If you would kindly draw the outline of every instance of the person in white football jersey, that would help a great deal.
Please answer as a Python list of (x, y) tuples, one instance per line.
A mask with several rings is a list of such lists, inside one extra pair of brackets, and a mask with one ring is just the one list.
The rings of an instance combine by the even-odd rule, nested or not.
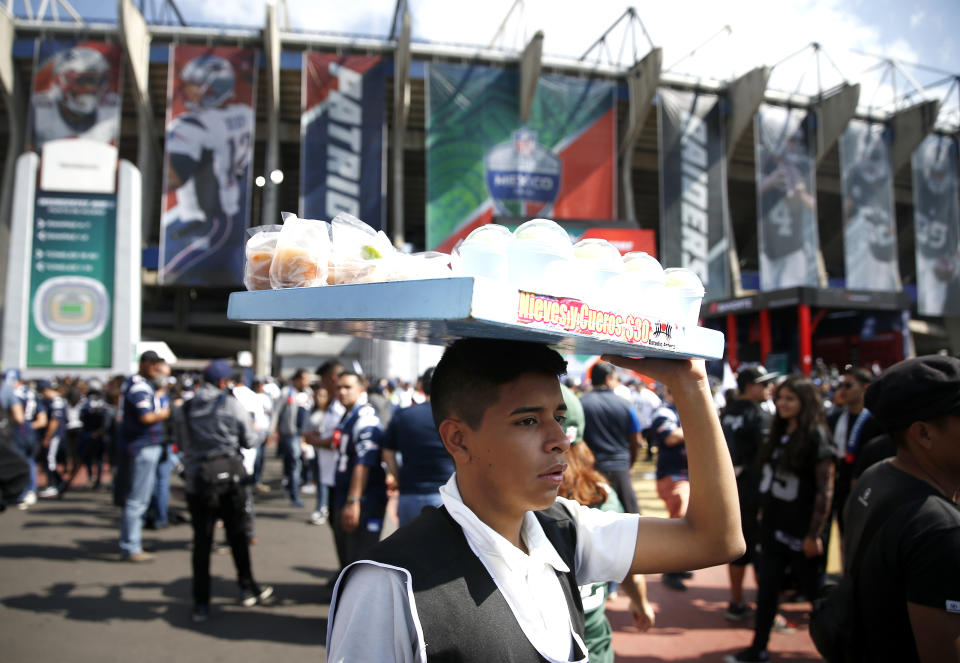
[(84, 46), (76, 46), (59, 52), (53, 58), (50, 88), (33, 93), (31, 101), (31, 148), (39, 152), (46, 141), (67, 138), (82, 138), (116, 145), (118, 135), (120, 102), (119, 95), (110, 91), (111, 66), (103, 53), (95, 48)]
[(243, 209), (254, 128), (254, 110), (248, 105), (232, 102), (235, 88), (235, 73), (230, 61), (216, 56), (204, 55), (190, 60), (180, 73), (187, 112), (173, 119), (167, 128), (166, 145), (168, 160), (165, 191), (176, 194), (176, 203), (165, 212), (163, 221), (168, 247), (162, 268), (168, 278), (178, 277), (225, 248), (234, 253), (235, 247), (228, 242), (236, 233), (236, 227), (245, 221), (239, 217)]

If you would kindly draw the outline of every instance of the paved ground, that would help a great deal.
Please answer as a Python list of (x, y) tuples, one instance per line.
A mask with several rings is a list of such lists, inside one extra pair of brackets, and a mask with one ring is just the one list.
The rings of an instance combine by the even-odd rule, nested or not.
[[(276, 586), (277, 598), (275, 605), (245, 609), (237, 605), (235, 578), (230, 553), (213, 555), (213, 613), (209, 622), (198, 626), (190, 621), (190, 526), (178, 524), (162, 531), (145, 531), (145, 546), (157, 554), (154, 563), (136, 564), (120, 561), (116, 546), (118, 513), (106, 491), (71, 490), (60, 500), (43, 500), (27, 512), (9, 508), (0, 518), (0, 659), (13, 663), (57, 661), (67, 656), (76, 662), (243, 661), (322, 661), (329, 593), (323, 586), (337, 567), (329, 527), (306, 525), (310, 509), (292, 509), (279, 494), (279, 460), (268, 458), (267, 477), (275, 490), (259, 499), (257, 507), (257, 545), (252, 548), (254, 572), (259, 582)], [(725, 568), (698, 571), (687, 592), (677, 593), (662, 587), (656, 575), (649, 578), (650, 595), (657, 608), (657, 627), (643, 635), (632, 626), (623, 597), (608, 604), (618, 661), (722, 661), (722, 656), (748, 645), (751, 635), (750, 624), (732, 625), (721, 616), (728, 596)], [(776, 661), (819, 661), (803, 625), (805, 606), (785, 606), (787, 617), (802, 624), (799, 632), (789, 635), (774, 634), (770, 647)], [(661, 510), (652, 481), (643, 477), (650, 467), (640, 467), (635, 481), (647, 514)], [(183, 503), (175, 481), (174, 505)]]

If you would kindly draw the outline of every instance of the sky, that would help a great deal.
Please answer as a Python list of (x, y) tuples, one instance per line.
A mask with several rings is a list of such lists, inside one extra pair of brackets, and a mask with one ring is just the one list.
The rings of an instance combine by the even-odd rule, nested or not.
[[(727, 80), (760, 65), (774, 66), (768, 88), (811, 95), (845, 81), (861, 83), (860, 106), (889, 111), (892, 100), (906, 92), (942, 100), (953, 85), (941, 118), (960, 123), (956, 77), (960, 76), (960, 42), (954, 38), (960, 22), (959, 0), (784, 0), (675, 0), (671, 2), (596, 0), (408, 0), (413, 22), (413, 40), (519, 50), (538, 29), (544, 31), (544, 56), (581, 57), (632, 5), (654, 45), (663, 48), (663, 69), (694, 78)], [(385, 37), (390, 34), (396, 0), (285, 0), (292, 30)], [(211, 24), (258, 28), (264, 25), (266, 0), (233, 0), (213, 3), (208, 0), (174, 0), (189, 24)], [(594, 50), (588, 59), (628, 66), (637, 57), (643, 57), (651, 47), (638, 23), (624, 20), (608, 37), (606, 51)], [(116, 4), (100, 0), (70, 0), (83, 17), (115, 19)], [(151, 20), (165, 0), (133, 0)], [(23, 17), (27, 1), (36, 9), (41, 0), (14, 0), (15, 13)], [(892, 57), (905, 64), (896, 73), (883, 59)], [(820, 43), (818, 84), (817, 59), (810, 42)], [(944, 79), (943, 84), (918, 92), (914, 90)], [(504, 29), (496, 43), (493, 39), (509, 13)]]

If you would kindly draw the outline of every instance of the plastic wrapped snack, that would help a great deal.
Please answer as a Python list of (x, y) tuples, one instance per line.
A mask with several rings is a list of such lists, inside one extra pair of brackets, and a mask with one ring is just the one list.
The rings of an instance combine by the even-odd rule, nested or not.
[(687, 326), (696, 326), (699, 318), (701, 303), (705, 293), (704, 287), (700, 279), (695, 272), (686, 268), (670, 268), (665, 270), (666, 301), (670, 317)]
[(278, 225), (266, 225), (247, 229), (248, 237), (245, 247), (245, 261), (243, 282), (247, 290), (271, 290), (270, 270), (282, 226)]
[(570, 296), (574, 294), (576, 277), (574, 267), (574, 255), (570, 237), (564, 229), (553, 221), (545, 219), (534, 219), (521, 225), (514, 231), (513, 240), (508, 246), (508, 278), (511, 284), (520, 289), (550, 295)]
[(573, 249), (576, 262), (576, 268), (579, 292), (578, 296), (585, 301), (611, 310), (617, 303), (615, 293), (608, 287), (611, 280), (625, 271), (620, 251), (608, 241), (600, 238), (589, 238), (581, 240), (574, 245)]
[(511, 231), (504, 226), (497, 224), (486, 224), (473, 230), (464, 240), (455, 251), (456, 257), (456, 272), (461, 275), (486, 277), (506, 281), (508, 272), (507, 249), (513, 238)]
[(308, 219), (301, 219), (290, 213), (283, 213), (284, 224), (278, 238), (274, 257), (270, 269), (270, 277), (271, 287), (275, 289), (298, 287), (320, 286), (326, 284), (330, 249), (329, 225), (324, 221)]
[(333, 248), (331, 253), (329, 283), (336, 284), (360, 283), (393, 280), (396, 267), (395, 259), (397, 252), (386, 235), (381, 231), (376, 231), (367, 224), (353, 216), (345, 213), (340, 213), (331, 221)]

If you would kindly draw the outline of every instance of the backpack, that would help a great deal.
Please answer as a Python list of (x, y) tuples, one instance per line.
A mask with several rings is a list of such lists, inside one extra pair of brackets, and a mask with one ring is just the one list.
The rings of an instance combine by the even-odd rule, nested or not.
[(857, 584), (856, 579), (863, 557), (874, 535), (890, 517), (901, 508), (913, 503), (890, 500), (871, 513), (867, 518), (849, 570), (832, 589), (827, 586), (823, 595), (814, 601), (809, 624), (809, 634), (816, 648), (828, 663), (849, 663), (855, 660), (855, 646), (857, 642), (858, 626), (856, 611)]

